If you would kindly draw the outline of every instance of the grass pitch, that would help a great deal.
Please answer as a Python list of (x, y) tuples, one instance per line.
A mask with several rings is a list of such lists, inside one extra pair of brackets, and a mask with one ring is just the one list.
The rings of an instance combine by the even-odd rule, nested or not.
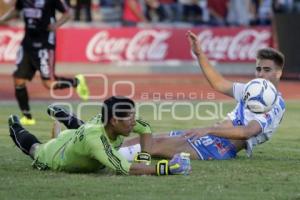
[[(270, 141), (256, 148), (252, 158), (246, 158), (244, 150), (239, 153), (237, 159), (228, 161), (192, 161), (193, 172), (188, 176), (170, 176), (166, 177), (146, 176), (132, 176), (124, 177), (112, 175), (94, 174), (72, 174), (48, 171), (38, 171), (31, 168), (31, 160), (20, 152), (13, 144), (8, 135), (7, 119), (10, 114), (19, 114), (16, 103), (0, 103), (1, 108), (0, 117), (0, 200), (33, 200), (62, 199), (66, 200), (111, 199), (129, 200), (166, 199), (223, 199), (300, 199), (300, 144), (300, 137), (299, 133), (300, 127), (300, 101), (289, 101), (287, 105), (287, 110), (283, 121), (277, 132)], [(192, 120), (175, 120), (170, 117), (172, 112), (172, 105), (168, 105), (171, 112), (160, 113), (163, 120), (156, 120), (151, 108), (146, 108), (140, 111), (143, 118), (151, 123), (155, 132), (163, 132), (175, 129), (182, 129), (200, 126), (213, 123), (217, 120), (208, 109), (200, 109), (206, 112), (199, 114), (198, 120), (195, 113)], [(26, 127), (42, 141), (47, 141), (50, 137), (52, 121), (46, 114), (47, 103), (32, 103), (33, 113), (38, 122), (37, 126)], [(97, 113), (98, 108), (87, 106), (81, 114), (85, 120)], [(190, 115), (186, 112), (184, 106), (173, 112), (178, 117), (186, 117)], [(225, 113), (233, 108), (233, 103), (226, 103), (222, 108), (222, 113)], [(210, 118), (205, 120), (199, 120), (199, 116)], [(78, 107), (77, 104), (73, 104), (74, 108)]]

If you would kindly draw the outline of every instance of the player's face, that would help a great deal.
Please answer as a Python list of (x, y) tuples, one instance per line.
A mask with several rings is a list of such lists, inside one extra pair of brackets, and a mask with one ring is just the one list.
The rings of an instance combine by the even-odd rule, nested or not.
[(256, 66), (256, 70), (255, 74), (256, 78), (262, 78), (266, 79), (270, 81), (277, 87), (278, 84), (282, 73), (282, 71), (274, 62), (274, 61), (267, 59), (257, 59)]
[(127, 135), (128, 137), (131, 131), (132, 133), (133, 127), (134, 127), (136, 123), (135, 118), (135, 111), (132, 111), (128, 113), (128, 116), (117, 120), (116, 127), (117, 130), (116, 130), (119, 134), (127, 137)]

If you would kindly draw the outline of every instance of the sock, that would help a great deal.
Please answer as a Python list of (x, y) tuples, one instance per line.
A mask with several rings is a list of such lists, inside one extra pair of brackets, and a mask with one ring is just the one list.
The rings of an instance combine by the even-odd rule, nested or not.
[(73, 87), (77, 87), (77, 86), (79, 83), (78, 79), (74, 78), (72, 80), (72, 78), (56, 77), (56, 85), (55, 83), (54, 89), (63, 89)]
[(30, 112), (29, 101), (29, 99), (27, 89), (25, 84), (18, 86), (15, 87), (15, 95), (20, 109), (24, 116), (25, 116), (30, 119), (32, 119), (32, 116)]
[(30, 133), (20, 125), (18, 124), (13, 124), (13, 125), (9, 127), (10, 135), (10, 136), (14, 142), (25, 154), (29, 155), (30, 149), (33, 144), (37, 143), (41, 143), (35, 136)]
[[(84, 124), (84, 121), (83, 121), (79, 119), (75, 116), (73, 116), (73, 114), (66, 111), (56, 111), (54, 115), (55, 119), (61, 123), (63, 123), (67, 129), (76, 129), (80, 127), (80, 126)], [(50, 109), (47, 110), (48, 114), (48, 115), (52, 116)]]
[(80, 126), (84, 124), (85, 123), (81, 120), (75, 117), (70, 115), (70, 116), (65, 117), (61, 117), (60, 119), (60, 117), (56, 118), (59, 122), (63, 123), (67, 129), (76, 129), (80, 127)]
[(68, 121), (69, 122), (63, 122), (65, 126), (69, 129), (76, 129), (80, 127), (80, 126), (84, 124), (85, 123), (81, 120), (73, 116), (71, 116)]

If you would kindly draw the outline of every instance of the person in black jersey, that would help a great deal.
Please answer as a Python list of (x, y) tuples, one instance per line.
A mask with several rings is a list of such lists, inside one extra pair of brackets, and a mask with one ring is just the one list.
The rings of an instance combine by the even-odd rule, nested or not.
[[(13, 74), (15, 90), (15, 95), (23, 116), (20, 121), (24, 125), (33, 125), (36, 123), (31, 114), (29, 103), (29, 98), (26, 86), (26, 82), (32, 80), (37, 70), (39, 71), (41, 76), (43, 85), (48, 89), (62, 89), (72, 87), (76, 87), (77, 94), (84, 100), (88, 99), (89, 92), (83, 75), (77, 75), (76, 77), (72, 78), (59, 77), (55, 75), (55, 69), (54, 71), (55, 62), (56, 30), (71, 18), (69, 9), (63, 0), (16, 0), (15, 6), (5, 13), (0, 19), (0, 25), (13, 18), (17, 17), (22, 13), (25, 26), (25, 34), (16, 58), (16, 63), (17, 67)], [(62, 14), (57, 21), (55, 15), (57, 10)]]

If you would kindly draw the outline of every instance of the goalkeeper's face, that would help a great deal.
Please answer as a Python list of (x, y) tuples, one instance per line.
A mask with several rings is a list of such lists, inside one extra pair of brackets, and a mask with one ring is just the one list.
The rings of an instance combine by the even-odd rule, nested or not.
[(119, 117), (116, 119), (115, 130), (118, 134), (128, 137), (131, 131), (132, 133), (133, 128), (135, 125), (136, 124), (135, 119), (135, 113), (134, 111), (130, 111), (126, 117)]

